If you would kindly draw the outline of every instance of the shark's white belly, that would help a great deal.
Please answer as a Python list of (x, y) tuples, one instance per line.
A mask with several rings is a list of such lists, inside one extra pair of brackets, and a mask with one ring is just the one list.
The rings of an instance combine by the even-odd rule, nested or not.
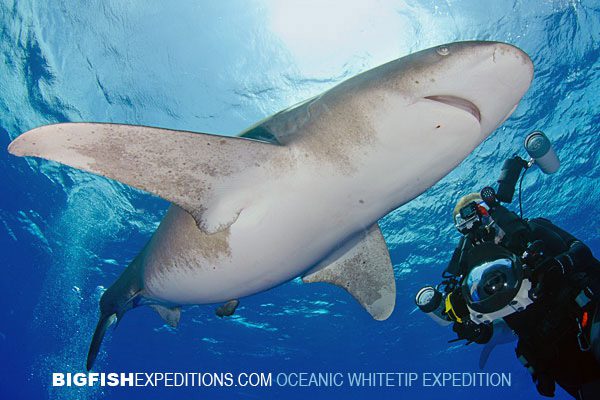
[(217, 234), (207, 235), (198, 230), (194, 219), (185, 211), (173, 204), (145, 250), (144, 271), (145, 296), (163, 301), (178, 304), (199, 304), (220, 302), (249, 295), (269, 289), (300, 275), (312, 267), (354, 235), (368, 228), (392, 209), (416, 197), (454, 167), (453, 162), (436, 169), (419, 168), (429, 162), (419, 155), (414, 159), (405, 154), (408, 168), (418, 168), (417, 172), (385, 174), (374, 174), (370, 170), (363, 171), (365, 176), (376, 177), (368, 179), (358, 176), (335, 175), (315, 177), (314, 171), (298, 172), (290, 181), (273, 183), (263, 187), (264, 195), (256, 198), (249, 207), (245, 208), (231, 227)]
[(278, 205), (260, 201), (241, 213), (238, 219), (228, 230), (212, 235), (206, 235), (198, 229), (194, 220), (186, 211), (174, 205), (168, 211), (158, 230), (146, 249), (146, 261), (144, 265), (144, 283), (146, 296), (168, 302), (183, 304), (198, 304), (220, 302), (249, 295), (272, 288), (301, 274), (319, 261), (353, 233), (372, 223), (366, 213), (357, 210), (352, 217), (344, 219), (334, 199), (329, 200), (318, 197), (304, 198), (293, 192), (276, 198)]

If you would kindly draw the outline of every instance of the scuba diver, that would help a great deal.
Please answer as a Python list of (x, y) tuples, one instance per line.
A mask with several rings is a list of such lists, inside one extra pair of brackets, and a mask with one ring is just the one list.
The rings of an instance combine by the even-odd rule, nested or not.
[(584, 243), (544, 218), (525, 219), (500, 204), (511, 203), (519, 176), (536, 162), (545, 173), (554, 173), (558, 168), (559, 162), (546, 136), (538, 130), (527, 137), (525, 146), (532, 159), (528, 162), (517, 156), (505, 161), (499, 181), (498, 192), (490, 187), (460, 198), (453, 212), (454, 225), (462, 235), (438, 286), (421, 288), (416, 297), (418, 307), (443, 325), (451, 325), (458, 337), (452, 341), (464, 340), (468, 343), (486, 344), (493, 337), (494, 321), (502, 320), (517, 335), (516, 357), (529, 370), (539, 393), (544, 396), (554, 397), (556, 383), (577, 399), (600, 399), (600, 263)]

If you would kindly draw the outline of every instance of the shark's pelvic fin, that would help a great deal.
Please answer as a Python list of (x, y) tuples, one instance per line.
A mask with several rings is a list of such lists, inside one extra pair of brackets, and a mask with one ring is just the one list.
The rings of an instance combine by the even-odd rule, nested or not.
[(94, 123), (65, 123), (40, 127), (24, 133), (10, 144), (8, 151), (17, 156), (33, 156), (55, 161), (116, 180), (154, 194), (180, 206), (193, 216), (201, 230), (209, 234), (224, 230), (234, 222), (247, 203), (247, 193), (252, 190), (264, 167), (283, 147), (255, 140), (131, 125)]
[(217, 316), (222, 318), (226, 316), (232, 316), (237, 308), (239, 304), (239, 300), (235, 299), (233, 299), (220, 306), (216, 309), (215, 313)]
[(154, 309), (167, 324), (174, 328), (178, 326), (180, 320), (181, 312), (181, 307), (173, 307), (169, 308), (158, 304), (153, 304), (149, 306)]
[(341, 287), (347, 291), (377, 320), (386, 320), (394, 310), (396, 293), (394, 273), (387, 247), (377, 222), (359, 239), (349, 243), (304, 276), (303, 281), (307, 283), (318, 282), (325, 282), (334, 284)]

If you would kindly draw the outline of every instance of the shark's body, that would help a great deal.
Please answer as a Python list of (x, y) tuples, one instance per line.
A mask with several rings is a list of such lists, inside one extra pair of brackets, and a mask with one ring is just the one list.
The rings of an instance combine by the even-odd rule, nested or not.
[[(15, 140), (10, 147), (12, 154), (43, 157), (112, 178), (158, 195), (174, 203), (149, 242), (115, 284), (107, 290), (101, 302), (102, 316), (91, 348), (97, 347), (109, 322), (137, 304), (148, 303), (169, 306), (223, 302), (263, 291), (303, 274), (306, 281), (327, 281), (343, 287), (355, 296), (376, 319), (386, 319), (392, 311), (395, 300), (393, 270), (376, 220), (425, 191), (459, 164), (480, 143), (511, 114), (531, 82), (533, 69), (529, 56), (511, 45), (488, 42), (462, 42), (427, 50), (391, 62), (357, 76), (308, 101), (270, 117), (235, 138), (134, 126), (103, 124), (61, 124), (34, 129)], [(166, 319), (176, 323), (177, 317), (163, 307), (158, 310)]]

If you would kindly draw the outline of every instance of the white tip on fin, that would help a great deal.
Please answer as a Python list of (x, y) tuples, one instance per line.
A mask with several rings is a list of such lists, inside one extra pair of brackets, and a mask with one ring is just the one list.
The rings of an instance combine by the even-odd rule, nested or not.
[(360, 241), (350, 243), (335, 253), (335, 260), (330, 262), (331, 258), (327, 259), (302, 278), (305, 283), (320, 282), (325, 282), (334, 284), (341, 287), (347, 291), (377, 320), (385, 320), (392, 314), (395, 305), (396, 291), (394, 273), (386, 244), (378, 225), (374, 224)]
[(40, 127), (24, 133), (11, 143), (8, 150), (14, 155), (38, 157), (54, 161), (113, 179), (154, 194), (178, 205), (190, 213), (196, 221), (200, 229), (209, 234), (224, 230), (235, 221), (245, 205), (244, 189), (252, 188), (261, 175), (261, 171), (281, 147), (276, 145), (248, 139), (130, 125), (93, 123), (65, 123)]
[(158, 304), (154, 304), (149, 306), (154, 309), (161, 317), (167, 324), (174, 328), (178, 326), (180, 320), (181, 312), (181, 307), (175, 307), (169, 308)]

